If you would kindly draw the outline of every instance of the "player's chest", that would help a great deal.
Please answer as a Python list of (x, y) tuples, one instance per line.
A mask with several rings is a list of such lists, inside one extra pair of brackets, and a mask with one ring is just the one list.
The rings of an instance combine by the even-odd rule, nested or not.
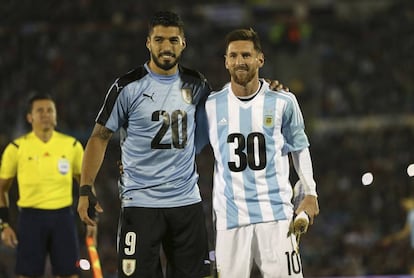
[[(254, 105), (241, 105), (238, 103), (219, 103), (215, 109), (215, 116), (216, 124), (219, 129), (223, 129), (229, 132), (235, 132), (237, 131), (242, 133), (259, 132), (267, 132), (271, 134), (282, 128), (284, 119), (283, 114), (283, 109), (278, 109), (274, 106), (269, 106), (265, 104), (261, 103)], [(207, 113), (212, 114), (208, 110)], [(212, 119), (210, 116), (210, 122)]]
[(162, 121), (174, 122), (184, 118), (193, 120), (195, 115), (196, 107), (193, 103), (193, 91), (186, 89), (182, 89), (178, 86), (173, 86), (171, 87), (162, 87), (155, 89), (150, 89), (143, 91), (138, 101), (132, 105), (130, 115), (130, 120), (140, 125), (146, 125), (163, 120)]

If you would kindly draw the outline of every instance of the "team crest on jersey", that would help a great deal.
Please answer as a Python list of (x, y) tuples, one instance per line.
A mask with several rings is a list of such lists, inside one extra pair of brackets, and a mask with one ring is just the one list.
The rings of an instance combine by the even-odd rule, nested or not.
[(122, 269), (123, 273), (127, 276), (131, 276), (135, 271), (136, 267), (136, 260), (134, 259), (123, 259), (122, 262)]
[(191, 104), (192, 102), (192, 92), (190, 88), (184, 88), (182, 89), (181, 90), (181, 94), (183, 99), (186, 103)]
[(274, 125), (273, 116), (274, 115), (265, 115), (264, 118), (264, 125), (268, 127), (272, 127)]

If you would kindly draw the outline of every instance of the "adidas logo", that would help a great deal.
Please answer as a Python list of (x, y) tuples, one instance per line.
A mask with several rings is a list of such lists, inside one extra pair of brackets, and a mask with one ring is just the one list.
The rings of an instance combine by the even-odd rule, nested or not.
[(222, 118), (218, 123), (218, 125), (227, 125), (227, 120), (224, 118)]

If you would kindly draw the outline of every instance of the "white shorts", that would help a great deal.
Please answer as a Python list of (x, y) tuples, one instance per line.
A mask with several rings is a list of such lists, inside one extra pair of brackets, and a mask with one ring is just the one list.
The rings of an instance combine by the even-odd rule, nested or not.
[(249, 278), (253, 263), (257, 265), (261, 272), (264, 278), (284, 278), (288, 277), (296, 278), (303, 277), (302, 270), (302, 266), (300, 256), (297, 252), (297, 245), (295, 236), (289, 233), (290, 220), (282, 220), (284, 221), (269, 222), (249, 225), (227, 230), (218, 230), (216, 242), (216, 256), (217, 270), (220, 278)]

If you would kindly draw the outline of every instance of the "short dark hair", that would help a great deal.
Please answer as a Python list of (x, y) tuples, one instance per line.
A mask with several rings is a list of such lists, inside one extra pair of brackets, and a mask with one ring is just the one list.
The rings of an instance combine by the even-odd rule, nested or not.
[(262, 49), (259, 36), (252, 28), (248, 29), (237, 29), (232, 31), (226, 35), (225, 40), (225, 46), (226, 52), (230, 43), (234, 41), (238, 41), (240, 40), (245, 41), (249, 41), (253, 42), (254, 48), (255, 50), (259, 52), (263, 52)]
[(47, 94), (33, 93), (35, 94), (30, 95), (28, 99), (27, 108), (27, 113), (31, 113), (31, 112), (33, 108), (33, 103), (38, 100), (49, 100), (53, 102), (54, 102), (53, 97), (52, 99), (51, 95)]
[(173, 12), (169, 11), (159, 11), (154, 14), (148, 25), (148, 33), (150, 34), (155, 26), (159, 26), (159, 25), (167, 27), (173, 26), (174, 27), (178, 27), (183, 34), (184, 34), (184, 24), (182, 20), (179, 15)]

